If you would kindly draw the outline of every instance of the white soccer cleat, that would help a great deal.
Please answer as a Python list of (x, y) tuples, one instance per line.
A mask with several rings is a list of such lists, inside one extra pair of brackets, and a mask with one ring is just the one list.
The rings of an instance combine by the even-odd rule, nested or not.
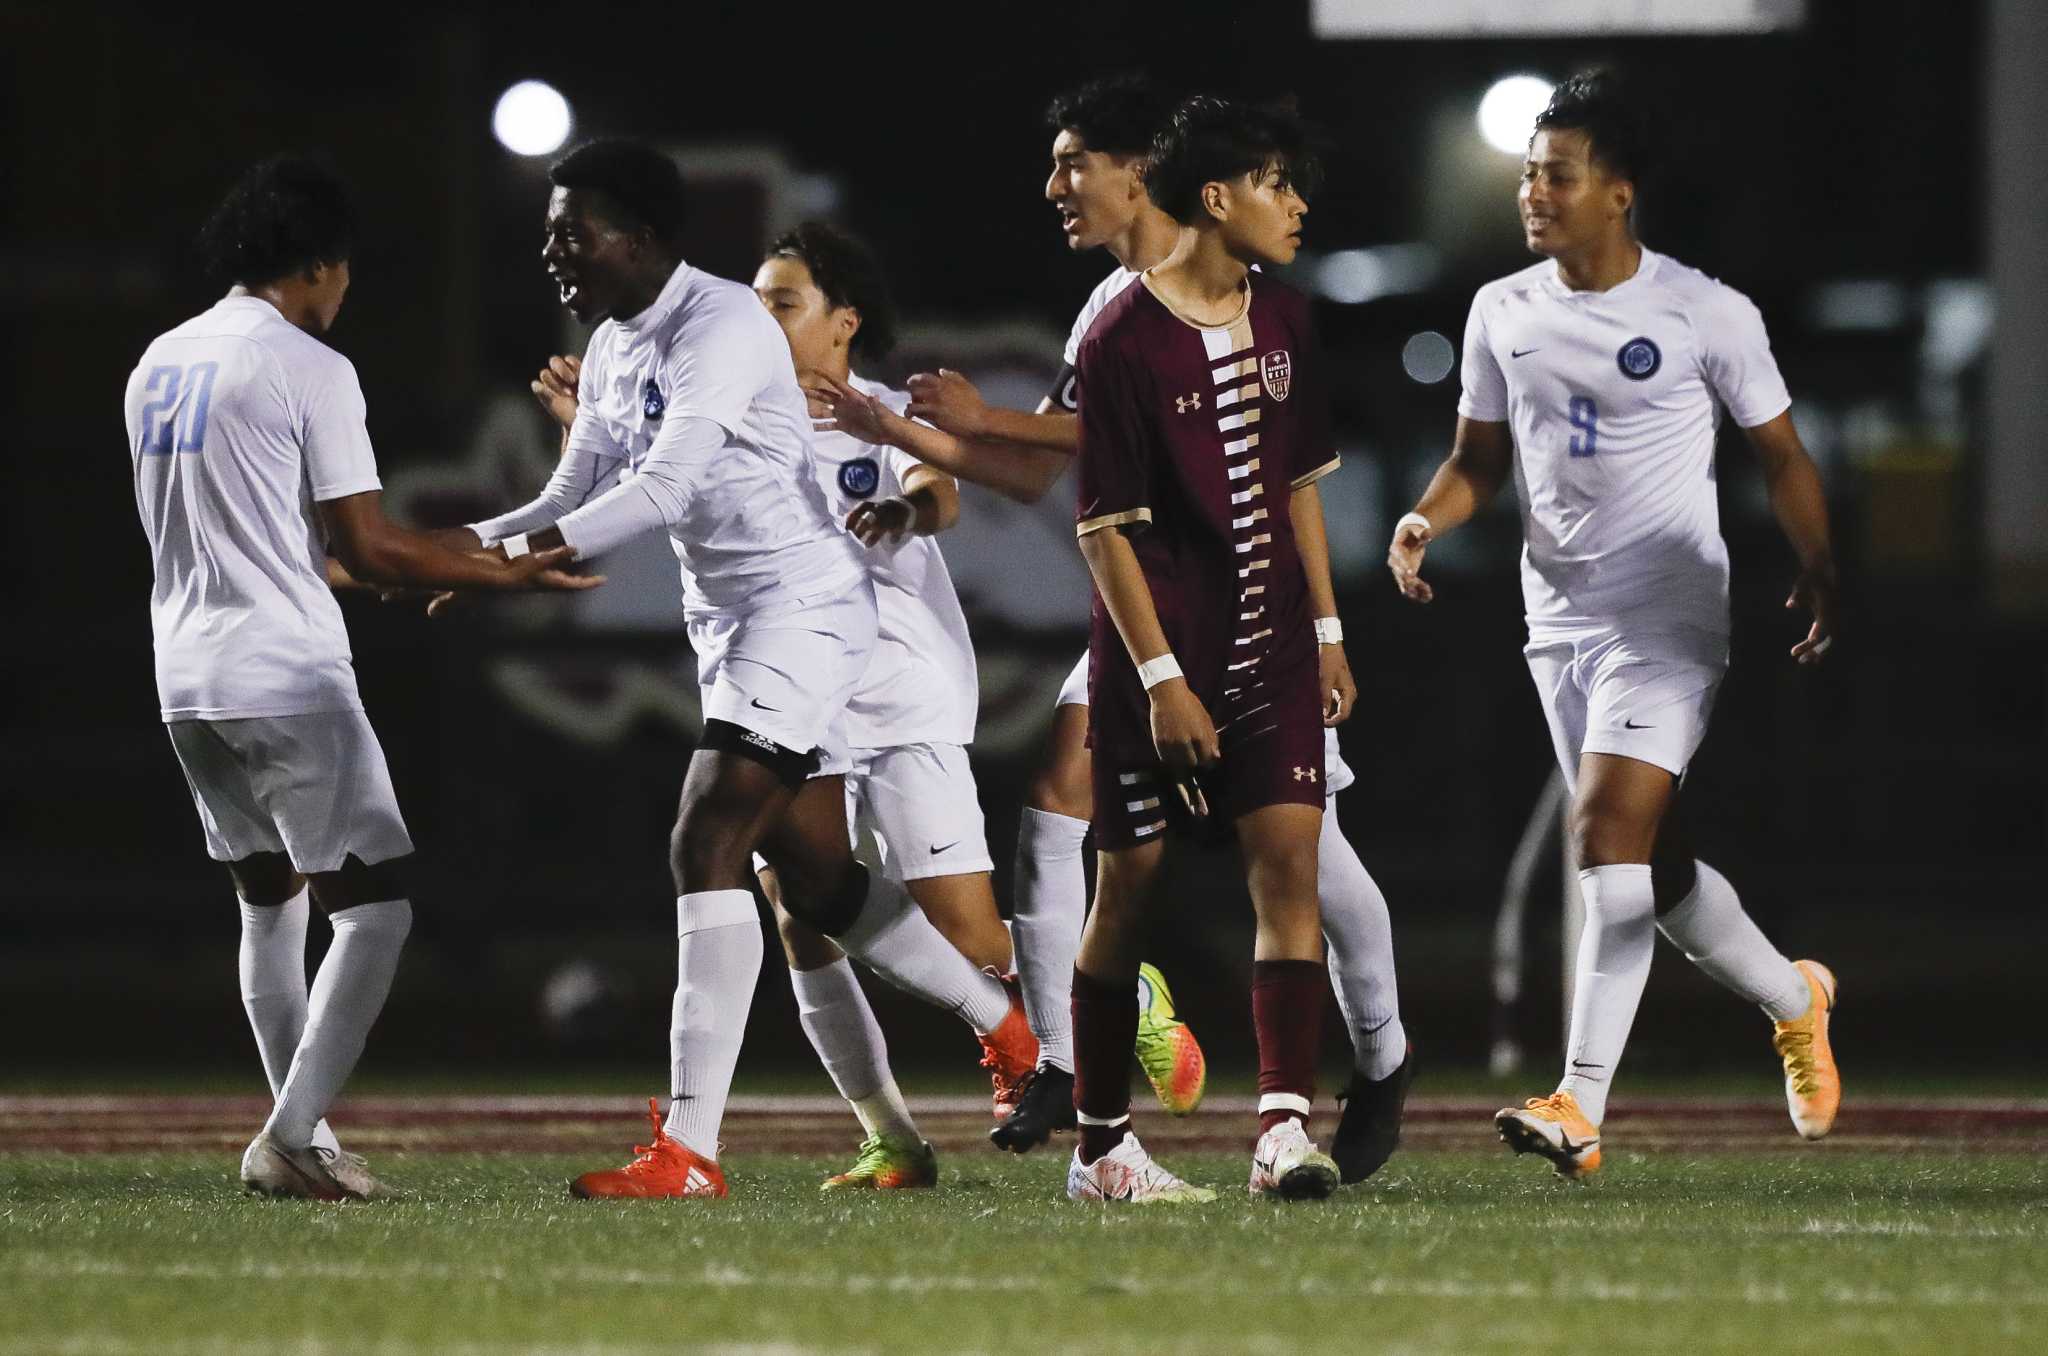
[(309, 1199), (333, 1202), (347, 1200), (349, 1194), (332, 1173), (320, 1153), (310, 1147), (290, 1149), (278, 1143), (267, 1130), (259, 1133), (246, 1149), (240, 1167), (241, 1181), (251, 1191), (268, 1197)]
[(1302, 1123), (1290, 1117), (1261, 1135), (1254, 1149), (1248, 1189), (1252, 1196), (1269, 1196), (1292, 1200), (1326, 1199), (1334, 1193), (1341, 1179), (1336, 1162), (1309, 1139)]
[(1184, 1182), (1151, 1159), (1135, 1135), (1128, 1131), (1118, 1146), (1091, 1164), (1082, 1164), (1078, 1146), (1070, 1162), (1066, 1190), (1070, 1200), (1141, 1204), (1158, 1203), (1203, 1203), (1215, 1200), (1215, 1191)]
[(398, 1200), (399, 1193), (383, 1183), (370, 1172), (363, 1156), (337, 1148), (330, 1149), (315, 1145), (313, 1151), (327, 1168), (330, 1175), (348, 1196), (362, 1201)]

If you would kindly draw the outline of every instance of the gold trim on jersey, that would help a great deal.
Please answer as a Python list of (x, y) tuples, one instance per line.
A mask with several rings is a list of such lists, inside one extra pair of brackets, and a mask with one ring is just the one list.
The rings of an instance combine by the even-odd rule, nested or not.
[(1151, 523), (1153, 513), (1148, 506), (1136, 509), (1103, 515), (1080, 521), (1076, 527), (1077, 538), (1103, 529), (1135, 523)]
[(1291, 482), (1291, 488), (1297, 490), (1307, 486), (1339, 468), (1341, 464), (1341, 456), (1334, 456), (1327, 462)]

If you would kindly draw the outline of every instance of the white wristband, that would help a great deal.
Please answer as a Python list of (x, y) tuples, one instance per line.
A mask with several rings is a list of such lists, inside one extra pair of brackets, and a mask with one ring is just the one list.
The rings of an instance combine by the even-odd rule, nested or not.
[(1313, 623), (1315, 636), (1319, 645), (1328, 645), (1341, 644), (1343, 639), (1343, 631), (1340, 619), (1333, 617), (1317, 617)]
[(503, 539), (501, 544), (508, 560), (517, 558), (529, 554), (531, 550), (527, 533), (520, 533)]
[(1137, 672), (1144, 687), (1148, 690), (1167, 680), (1183, 676), (1182, 671), (1174, 655), (1168, 653), (1138, 665)]
[(1410, 512), (1397, 521), (1395, 528), (1395, 535), (1399, 535), (1402, 529), (1411, 524), (1417, 525), (1426, 533), (1433, 535), (1433, 527), (1429, 520), (1422, 514), (1414, 512)]

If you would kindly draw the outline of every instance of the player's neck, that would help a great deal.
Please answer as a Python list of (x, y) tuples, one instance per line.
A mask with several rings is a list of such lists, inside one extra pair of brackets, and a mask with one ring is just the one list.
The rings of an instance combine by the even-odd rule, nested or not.
[(1186, 230), (1167, 258), (1149, 272), (1154, 291), (1177, 313), (1198, 323), (1225, 323), (1233, 319), (1241, 309), (1249, 266), (1228, 251), (1219, 232), (1212, 230)]
[(1148, 202), (1140, 207), (1124, 231), (1106, 243), (1106, 247), (1124, 268), (1134, 272), (1142, 272), (1159, 264), (1167, 258), (1180, 238), (1182, 228), (1178, 222)]
[(650, 258), (626, 284), (621, 290), (618, 302), (612, 313), (617, 320), (628, 321), (639, 316), (654, 304), (681, 265), (681, 259)]
[(1641, 265), (1642, 247), (1632, 236), (1625, 233), (1615, 237), (1610, 237), (1584, 250), (1567, 252), (1554, 256), (1560, 281), (1570, 290), (1604, 292), (1633, 278)]
[(316, 312), (311, 299), (303, 289), (286, 280), (256, 285), (236, 284), (229, 289), (227, 297), (255, 297), (273, 306), (287, 322), (308, 333), (317, 335), (321, 332), (318, 325)]

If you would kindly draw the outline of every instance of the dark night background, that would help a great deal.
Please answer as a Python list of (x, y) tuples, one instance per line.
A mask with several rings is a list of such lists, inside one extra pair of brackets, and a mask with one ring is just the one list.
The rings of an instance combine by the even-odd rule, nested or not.
[[(153, 9), (12, 6), (0, 17), (4, 359), (12, 477), (0, 854), (0, 1070), (52, 1077), (94, 1062), (256, 1071), (234, 986), (235, 913), (157, 718), (149, 652), (148, 567), (122, 446), (121, 384), (148, 339), (211, 303), (188, 246), (211, 202), (250, 160), (280, 148), (324, 149), (355, 184), (364, 225), (351, 296), (330, 341), (358, 365), (382, 470), (428, 487), (395, 506), (436, 524), (507, 501), (544, 468), (550, 441), (524, 385), (548, 353), (572, 342), (538, 264), (545, 161), (516, 158), (491, 138), (491, 105), (513, 80), (543, 77), (568, 96), (580, 135), (630, 132), (663, 141), (702, 183), (692, 262), (744, 279), (771, 228), (817, 207), (874, 242), (912, 331), (890, 377), (935, 362), (1008, 373), (1022, 403), (1056, 364), (1058, 339), (1110, 259), (1069, 255), (1043, 199), (1047, 97), (1090, 76), (1139, 66), (1175, 86), (1298, 99), (1331, 135), (1330, 183), (1307, 219), (1312, 252), (1425, 241), (1437, 263), (1421, 290), (1320, 308), (1353, 486), (1332, 508), (1350, 653), (1365, 696), (1343, 739), (1360, 784), (1341, 801), (1346, 825), (1392, 901), (1409, 1028), (1448, 1064), (1481, 1062), (1489, 1040), (1488, 945), (1506, 863), (1552, 760), (1521, 657), (1515, 518), (1507, 500), (1439, 555), (1433, 608), (1401, 605), (1378, 563), (1388, 530), (1448, 446), (1457, 386), (1404, 376), (1403, 342), (1429, 329), (1459, 340), (1472, 288), (1523, 263), (1512, 215), (1513, 161), (1478, 142), (1471, 111), (1495, 78), (1618, 61), (1654, 92), (1663, 141), (1639, 222), (1647, 242), (1748, 292), (1760, 305), (1831, 496), (1850, 613), (1830, 664), (1798, 673), (1784, 654), (1801, 628), (1779, 610), (1792, 566), (1740, 439), (1724, 439), (1720, 483), (1735, 572), (1735, 664), (1687, 792), (1701, 844), (1788, 953), (1828, 959), (1849, 996), (1841, 1053), (1850, 1070), (2031, 1069), (2048, 842), (2048, 590), (2038, 569), (1990, 550), (1982, 524), (2000, 498), (2039, 492), (1987, 471), (1986, 337), (1955, 339), (1989, 296), (2000, 321), (2043, 300), (1992, 286), (1993, 177), (1988, 6), (1811, 4), (1803, 30), (1766, 36), (1488, 41), (1317, 41), (1302, 0), (1232, 8), (1117, 4), (808, 11), (696, 6), (346, 10), (233, 26)], [(414, 945), (364, 1067), (546, 1068), (590, 1052), (659, 1084), (673, 955), (664, 843), (692, 734), (688, 657), (671, 589), (640, 623), (594, 625), (540, 605), (475, 606), (443, 623), (365, 601), (346, 604), (363, 692), (419, 845)], [(1050, 626), (1026, 602), (1041, 579), (1000, 562), (970, 588), (989, 699), (977, 766), (1003, 890), (1024, 774), (1085, 616)], [(1249, 907), (1192, 861), (1157, 949), (1196, 1028), (1225, 1059), (1245, 1050)], [(1761, 1020), (1664, 951), (1629, 1056), (1644, 1071), (1727, 1063), (1769, 1079)], [(1556, 871), (1540, 884), (1521, 1029), (1540, 1067), (1556, 1044)], [(772, 945), (744, 1068), (808, 1061)], [(549, 1028), (537, 1007), (545, 977), (581, 956), (616, 990), (583, 1032)], [(902, 1058), (964, 1065), (963, 1041), (871, 985)], [(502, 472), (459, 469), (490, 438), (521, 447)], [(987, 524), (947, 550), (1006, 562)], [(2048, 375), (2042, 348), (2007, 356)]]

